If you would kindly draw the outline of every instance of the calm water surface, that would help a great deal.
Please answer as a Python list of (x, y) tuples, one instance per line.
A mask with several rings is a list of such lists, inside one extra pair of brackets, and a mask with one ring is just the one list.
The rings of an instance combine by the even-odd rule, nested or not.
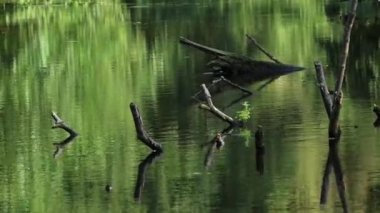
[[(347, 4), (330, 1), (219, 0), (211, 1), (192, 0), (181, 3), (173, 1), (150, 3), (146, 1), (128, 1), (122, 4), (106, 4), (2, 7), (0, 14), (0, 186), (0, 212), (342, 212), (334, 175), (330, 175), (329, 191), (326, 206), (319, 205), (323, 173), (328, 155), (327, 119), (316, 83), (313, 65), (314, 60), (320, 60), (327, 66), (326, 72), (330, 85), (334, 83), (343, 29), (341, 15), (345, 13)], [(338, 152), (344, 175), (347, 202), (351, 212), (379, 212), (380, 182), (380, 130), (372, 126), (375, 118), (371, 110), (372, 103), (379, 103), (380, 32), (379, 5), (364, 0), (359, 6), (359, 20), (354, 26), (341, 121), (343, 133)], [(190, 99), (204, 81), (202, 74), (210, 57), (196, 50), (180, 45), (178, 41), (180, 35), (208, 45), (267, 60), (257, 49), (251, 47), (245, 38), (245, 34), (252, 35), (281, 61), (306, 67), (305, 71), (283, 76), (257, 92), (263, 81), (246, 86), (256, 93), (245, 100), (252, 106), (252, 115), (244, 129), (236, 130), (227, 139), (223, 149), (214, 153), (211, 165), (205, 168), (204, 162), (207, 149), (204, 145), (227, 125), (199, 108)], [(164, 153), (157, 157), (149, 156), (150, 150), (137, 140), (128, 104), (133, 101), (139, 106), (147, 129), (164, 147)], [(51, 129), (50, 111), (55, 111), (80, 134), (57, 159), (52, 158), (55, 148), (52, 144), (63, 140), (68, 135), (60, 129)], [(240, 91), (230, 90), (214, 97), (215, 105), (234, 117), (243, 107), (241, 102), (228, 107), (229, 103), (241, 95)], [(262, 176), (256, 169), (256, 154), (253, 132), (259, 123), (264, 129), (265, 154), (261, 155), (265, 167)], [(145, 170), (144, 183), (135, 194), (139, 166)], [(105, 191), (106, 184), (111, 184), (114, 189), (110, 194)]]

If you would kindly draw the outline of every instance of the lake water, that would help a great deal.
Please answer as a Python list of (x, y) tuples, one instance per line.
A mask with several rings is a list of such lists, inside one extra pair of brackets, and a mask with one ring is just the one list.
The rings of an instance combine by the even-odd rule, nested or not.
[[(68, 4), (17, 6), (4, 4), (0, 11), (0, 212), (256, 212), (343, 212), (332, 171), (326, 205), (320, 205), (321, 184), (329, 149), (327, 133), (328, 121), (315, 80), (314, 61), (319, 59), (325, 66), (329, 85), (334, 85), (343, 33), (343, 18), (349, 4), (330, 1), (221, 0), (155, 1), (128, 0), (123, 3)], [(380, 102), (379, 70), (380, 66), (380, 6), (372, 1), (361, 1), (358, 10), (358, 20), (353, 28), (347, 78), (343, 89), (344, 97), (340, 120), (343, 132), (338, 151), (346, 189), (345, 194), (350, 212), (380, 212), (380, 129), (373, 127), (375, 117), (371, 106)], [(229, 107), (231, 102), (241, 95), (241, 91), (229, 90), (213, 97), (214, 104), (232, 117), (243, 108), (243, 101), (252, 107), (252, 115), (244, 128), (235, 130), (225, 138), (225, 147), (214, 153), (211, 164), (205, 169), (206, 144), (228, 125), (211, 114), (198, 108), (191, 98), (204, 82), (205, 65), (211, 57), (192, 48), (179, 44), (179, 37), (183, 36), (198, 42), (263, 60), (269, 60), (246, 40), (245, 33), (254, 36), (263, 46), (284, 63), (302, 66), (307, 70), (283, 76), (259, 90), (265, 81), (245, 85), (255, 94)], [(136, 139), (136, 133), (129, 106), (132, 101), (138, 105), (148, 133), (163, 145), (164, 151), (159, 157), (150, 155), (150, 150)], [(53, 158), (56, 143), (66, 138), (68, 134), (60, 129), (52, 129), (51, 110), (56, 112), (79, 134), (57, 159)], [(263, 125), (265, 153), (256, 157), (254, 134), (257, 125)], [(144, 171), (144, 183), (135, 191), (139, 169)], [(105, 192), (106, 184), (112, 185), (112, 192)], [(263, 173), (257, 171), (257, 163), (263, 168)]]

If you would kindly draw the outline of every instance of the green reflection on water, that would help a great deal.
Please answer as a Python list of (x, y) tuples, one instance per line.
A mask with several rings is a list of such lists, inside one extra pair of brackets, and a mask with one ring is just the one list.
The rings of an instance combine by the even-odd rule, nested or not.
[[(38, 6), (7, 8), (0, 15), (0, 179), (0, 208), (6, 212), (104, 212), (167, 211), (190, 212), (224, 211), (263, 212), (275, 210), (292, 212), (305, 210), (319, 213), (319, 196), (323, 168), (327, 155), (326, 118), (314, 80), (313, 61), (319, 59), (330, 67), (327, 73), (330, 83), (334, 83), (334, 69), (342, 32), (341, 21), (333, 15), (326, 16), (326, 8), (331, 2), (319, 1), (193, 1), (189, 3), (134, 1), (127, 4), (99, 4), (75, 6)], [(179, 35), (208, 45), (267, 60), (263, 55), (246, 43), (245, 34), (251, 34), (281, 61), (308, 67), (307, 71), (281, 77), (247, 102), (254, 107), (246, 131), (253, 130), (258, 123), (264, 125), (266, 146), (264, 176), (256, 173), (254, 144), (237, 133), (227, 138), (224, 149), (216, 153), (210, 168), (203, 168), (205, 150), (200, 147), (225, 127), (221, 122), (199, 110), (190, 102), (189, 97), (198, 89), (208, 56), (178, 44)], [(373, 30), (379, 23), (372, 17), (366, 22), (360, 22), (353, 34), (353, 54), (350, 63), (342, 120), (345, 135), (341, 144), (342, 162), (347, 180), (347, 192), (352, 209), (369, 207), (376, 210), (373, 194), (366, 188), (376, 188), (379, 182), (377, 162), (379, 146), (375, 141), (379, 132), (371, 127), (373, 117), (370, 111), (371, 103), (378, 101), (378, 73), (379, 33)], [(131, 100), (140, 107), (147, 129), (163, 144), (165, 151), (159, 159), (148, 167), (140, 203), (136, 203), (133, 198), (138, 165), (150, 151), (137, 141), (129, 107)], [(80, 134), (57, 160), (53, 160), (54, 143), (63, 140), (66, 136), (64, 132), (52, 129), (49, 114), (52, 109)], [(228, 91), (214, 98), (217, 106), (226, 106), (239, 92)], [(338, 203), (335, 186), (331, 185), (328, 208), (335, 209), (334, 202)], [(237, 104), (225, 110), (231, 115), (242, 108)], [(110, 193), (105, 192), (104, 187), (109, 183), (115, 189)]]

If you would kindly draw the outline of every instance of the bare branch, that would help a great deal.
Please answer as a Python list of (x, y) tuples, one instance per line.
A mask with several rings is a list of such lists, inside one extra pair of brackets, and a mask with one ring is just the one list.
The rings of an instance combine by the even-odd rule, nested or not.
[(267, 51), (252, 37), (247, 34), (246, 33), (246, 37), (251, 41), (251, 43), (264, 53), (266, 56), (276, 63), (281, 64), (283, 64), (278, 60), (271, 54)]
[(137, 136), (138, 139), (150, 148), (155, 151), (162, 151), (162, 149), (161, 144), (160, 144), (150, 137), (144, 128), (142, 119), (137, 106), (133, 103), (130, 103), (130, 109), (134, 120)]

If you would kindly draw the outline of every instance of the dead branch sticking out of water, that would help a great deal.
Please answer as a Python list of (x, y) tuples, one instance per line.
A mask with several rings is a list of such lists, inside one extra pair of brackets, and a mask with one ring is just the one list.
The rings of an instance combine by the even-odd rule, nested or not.
[(162, 151), (153, 151), (139, 164), (138, 169), (137, 176), (134, 193), (134, 197), (135, 201), (140, 201), (141, 199), (141, 195), (144, 187), (145, 179), (145, 174), (149, 165), (151, 165), (162, 153)]
[(207, 105), (205, 104), (200, 104), (200, 108), (204, 109), (209, 111), (222, 120), (228, 123), (233, 126), (242, 126), (242, 124), (240, 122), (236, 121), (231, 117), (227, 115), (214, 106), (213, 101), (212, 103), (211, 95), (205, 84), (202, 84), (201, 86), (203, 90), (204, 95), (206, 99)]
[(344, 37), (344, 42), (340, 58), (340, 63), (339, 77), (336, 83), (334, 92), (329, 92), (328, 86), (327, 86), (323, 70), (323, 65), (319, 62), (315, 62), (315, 67), (317, 78), (318, 84), (323, 101), (329, 120), (329, 138), (335, 138), (339, 137), (340, 133), (339, 116), (342, 103), (343, 94), (342, 91), (342, 86), (346, 71), (346, 65), (349, 51), (350, 39), (353, 24), (355, 19), (357, 6), (357, 0), (351, 0), (351, 6), (347, 21), (345, 26)]
[(52, 128), (60, 128), (64, 130), (69, 133), (69, 136), (65, 139), (62, 141), (58, 143), (54, 143), (52, 144), (56, 146), (56, 149), (53, 155), (54, 158), (58, 158), (63, 152), (65, 148), (68, 144), (72, 143), (75, 138), (78, 134), (77, 132), (67, 125), (65, 123), (55, 112), (52, 112), (51, 115), (52, 117), (54, 122)]
[(133, 117), (137, 135), (137, 138), (147, 146), (153, 150), (154, 151), (163, 151), (162, 148), (161, 144), (160, 144), (150, 137), (148, 133), (145, 131), (142, 119), (138, 108), (134, 103), (130, 103), (130, 109)]
[(54, 112), (52, 112), (51, 115), (54, 121), (52, 128), (60, 128), (64, 130), (70, 134), (70, 136), (76, 136), (79, 134), (71, 128), (65, 124), (65, 122)]

